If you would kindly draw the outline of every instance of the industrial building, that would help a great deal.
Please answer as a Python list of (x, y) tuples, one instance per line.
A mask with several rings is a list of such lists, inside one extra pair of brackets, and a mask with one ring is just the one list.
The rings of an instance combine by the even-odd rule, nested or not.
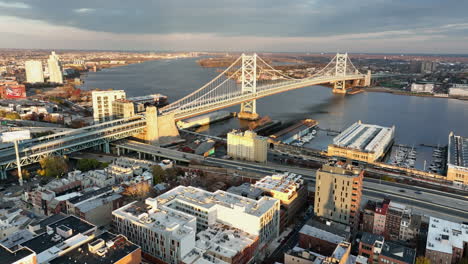
[(321, 169), (317, 170), (316, 178), (315, 201), (314, 211), (317, 216), (348, 225), (355, 228), (359, 221), (360, 206), (362, 193), (363, 177), (364, 171), (351, 165), (340, 162), (331, 162), (331, 163), (323, 165)]
[(455, 96), (468, 97), (468, 84), (453, 84), (451, 88), (449, 88), (449, 95), (451, 96)]
[(92, 94), (93, 116), (95, 124), (98, 123), (112, 120), (114, 116), (113, 109), (113, 102), (118, 99), (126, 99), (126, 94), (124, 90), (112, 90), (108, 91), (93, 91)]
[(363, 124), (360, 120), (349, 127), (333, 139), (333, 144), (328, 146), (328, 155), (330, 156), (339, 157), (355, 161), (369, 162), (369, 163), (377, 161), (384, 156), (393, 143), (395, 131), (395, 127), (385, 127), (368, 124)]
[[(254, 200), (219, 190), (213, 193), (193, 187), (179, 186), (155, 198), (147, 198), (145, 203), (135, 202), (118, 209), (113, 212), (114, 225), (118, 232), (124, 234), (132, 241), (142, 247), (143, 252), (151, 258), (169, 263), (195, 263), (194, 259), (207, 255), (222, 261), (234, 263), (247, 263), (258, 246), (259, 251), (279, 235), (279, 215), (280, 201), (276, 199), (265, 196), (258, 200)], [(226, 252), (225, 245), (221, 246), (222, 241), (217, 241), (215, 233), (221, 233), (222, 239), (241, 240), (240, 248), (231, 248)], [(202, 239), (209, 243), (196, 243)], [(213, 239), (207, 239), (206, 235), (214, 236)], [(218, 246), (213, 247), (210, 243), (217, 243)], [(240, 235), (244, 232), (250, 235)], [(149, 239), (153, 243), (146, 243)], [(216, 250), (219, 246), (220, 250)]]
[(422, 93), (434, 93), (434, 83), (412, 83), (410, 88), (411, 92)]
[(457, 184), (468, 185), (468, 139), (460, 136), (456, 136), (452, 131), (449, 135), (448, 143), (447, 172), (447, 180), (452, 181)]
[(26, 81), (29, 83), (44, 83), (44, 76), (42, 62), (40, 61), (26, 61), (25, 64)]
[(267, 150), (268, 146), (267, 139), (264, 137), (258, 136), (255, 132), (248, 130), (243, 133), (235, 130), (227, 134), (227, 154), (232, 157), (237, 159), (260, 162), (266, 162), (267, 158)]

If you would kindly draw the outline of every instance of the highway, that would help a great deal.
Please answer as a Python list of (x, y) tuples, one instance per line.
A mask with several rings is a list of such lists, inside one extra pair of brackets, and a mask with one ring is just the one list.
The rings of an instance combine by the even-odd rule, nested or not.
[[(416, 186), (410, 186), (402, 184), (371, 179), (364, 179), (363, 200), (381, 200), (386, 197), (398, 202), (406, 204), (416, 212), (426, 215), (430, 215), (453, 221), (460, 222), (467, 221), (468, 217), (468, 200), (466, 196), (429, 189)], [(282, 171), (287, 171), (302, 175), (312, 189), (315, 183), (315, 176), (316, 170), (281, 165), (273, 163), (264, 164), (222, 159), (210, 157), (204, 158), (194, 154), (186, 153), (171, 149), (163, 148), (132, 141), (126, 141), (122, 143), (115, 143), (115, 145), (137, 151), (139, 150), (145, 153), (165, 158), (188, 162), (192, 159), (196, 159), (204, 164), (236, 169), (242, 171), (248, 171), (255, 172), (266, 175)]]

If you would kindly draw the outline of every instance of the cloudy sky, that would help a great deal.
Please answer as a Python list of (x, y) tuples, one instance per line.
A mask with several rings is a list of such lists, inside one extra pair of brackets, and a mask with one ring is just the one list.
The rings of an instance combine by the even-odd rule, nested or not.
[(343, 51), (353, 52), (440, 53), (468, 53), (468, 0), (462, 0), (77, 0), (0, 0), (0, 48), (91, 49), (136, 50), (181, 50), (248, 51), (330, 52)]

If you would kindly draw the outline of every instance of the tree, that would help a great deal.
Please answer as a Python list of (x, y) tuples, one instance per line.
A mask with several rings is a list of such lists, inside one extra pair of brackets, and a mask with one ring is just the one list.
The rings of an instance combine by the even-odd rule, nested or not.
[(20, 115), (18, 113), (14, 112), (10, 112), (5, 114), (5, 118), (13, 120), (16, 119), (21, 119)]
[(422, 256), (420, 256), (416, 258), (416, 264), (431, 264), (430, 260), (426, 257)]
[(174, 168), (169, 168), (165, 170), (166, 175), (166, 179), (169, 181), (175, 181), (177, 178), (177, 170)]
[(461, 259), (459, 263), (460, 264), (468, 264), (468, 257), (465, 257)]
[(153, 184), (155, 185), (160, 183), (164, 181), (166, 177), (166, 173), (162, 168), (162, 167), (158, 165), (154, 165), (155, 166), (152, 166)]
[(66, 173), (68, 170), (68, 165), (66, 159), (61, 156), (54, 156), (52, 157), (48, 157), (44, 158), (39, 161), (40, 164), (42, 169), (38, 172), (41, 176), (50, 177), (59, 177)]
[(108, 166), (110, 164), (101, 162), (95, 159), (85, 159), (87, 158), (78, 160), (77, 165), (77, 169), (84, 172), (85, 171), (87, 171), (97, 169), (102, 169)]
[(123, 195), (133, 197), (147, 197), (151, 189), (151, 187), (149, 183), (145, 181), (143, 181), (126, 187), (123, 193)]

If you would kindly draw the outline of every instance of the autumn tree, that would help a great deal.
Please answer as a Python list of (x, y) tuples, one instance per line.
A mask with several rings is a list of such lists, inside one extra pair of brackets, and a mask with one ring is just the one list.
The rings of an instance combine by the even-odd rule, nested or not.
[(39, 162), (41, 166), (41, 170), (39, 170), (39, 174), (42, 176), (49, 177), (60, 177), (68, 171), (68, 165), (66, 159), (61, 156), (50, 156), (52, 157), (47, 157), (40, 160)]
[(414, 263), (419, 264), (431, 264), (430, 260), (426, 257), (422, 256), (420, 256), (416, 258), (416, 262)]
[(145, 181), (144, 182), (140, 182), (136, 184), (131, 185), (126, 187), (123, 193), (123, 195), (128, 196), (135, 198), (142, 198), (147, 197), (151, 190), (151, 187), (149, 183)]

